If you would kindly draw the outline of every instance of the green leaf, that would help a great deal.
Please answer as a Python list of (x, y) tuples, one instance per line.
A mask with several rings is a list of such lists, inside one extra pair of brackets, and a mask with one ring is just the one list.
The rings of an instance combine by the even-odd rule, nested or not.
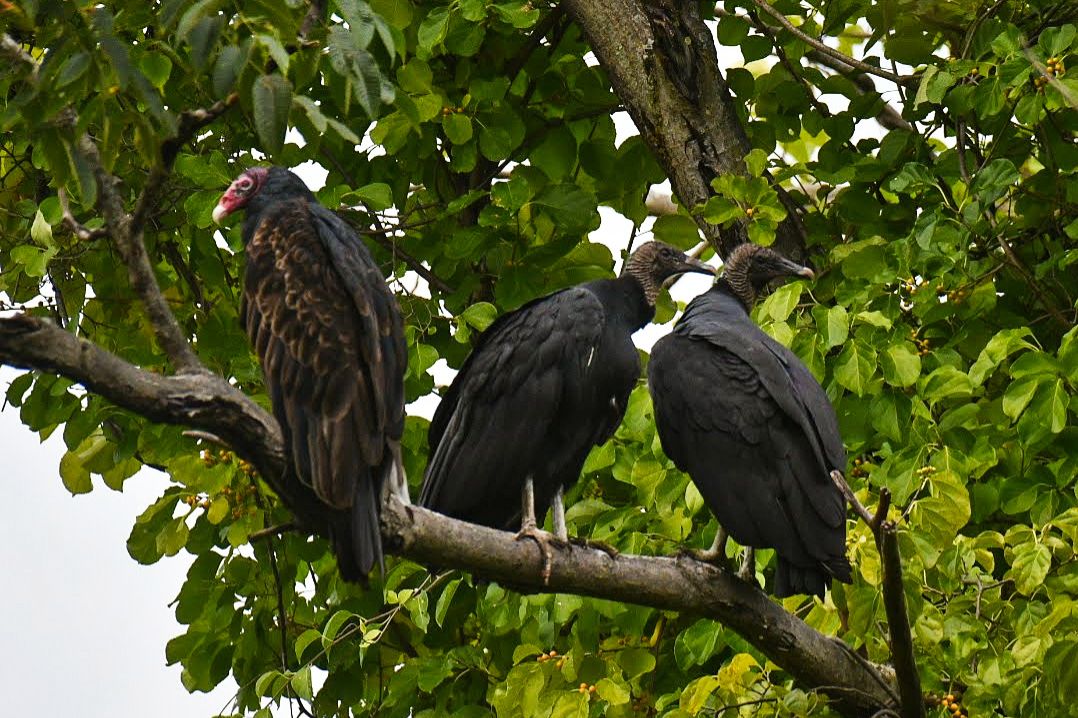
[(598, 226), (597, 204), (594, 196), (573, 184), (559, 184), (546, 187), (534, 198), (533, 205), (541, 209), (550, 216), (566, 235), (578, 234)]
[(979, 170), (974, 178), (970, 189), (971, 193), (978, 195), (981, 202), (989, 202), (994, 201), (1019, 181), (1020, 177), (1019, 173), (1013, 162), (1008, 159), (996, 159), (991, 161)]
[(87, 53), (82, 51), (78, 51), (69, 56), (61, 66), (56, 78), (54, 86), (58, 89), (65, 87), (79, 79), (86, 71), (89, 67), (91, 62), (91, 56)]
[(893, 344), (886, 349), (881, 358), (881, 367), (885, 381), (894, 386), (905, 387), (913, 385), (921, 375), (921, 358), (908, 343), (904, 342), (899, 344)]
[(53, 236), (51, 226), (46, 220), (40, 208), (36, 213), (30, 230), (31, 236), (35, 243), (45, 247), (49, 247), (53, 245)]
[(453, 144), (464, 144), (471, 140), (473, 136), (473, 130), (471, 118), (465, 114), (455, 112), (442, 117), (442, 124), (447, 137)]
[(493, 323), (497, 316), (497, 308), (492, 304), (488, 302), (479, 302), (468, 307), (460, 313), (460, 317), (474, 328), (480, 331), (484, 331)]
[(876, 367), (876, 351), (858, 340), (848, 342), (838, 359), (834, 369), (835, 378), (839, 384), (859, 396), (863, 396), (867, 391)]
[(596, 684), (596, 691), (600, 698), (606, 701), (611, 705), (621, 705), (629, 702), (631, 696), (626, 687), (608, 678), (603, 678)]
[(269, 154), (276, 155), (281, 151), (287, 126), (292, 94), (291, 84), (279, 74), (260, 76), (252, 88), (252, 97), (255, 126), (261, 141)]
[(305, 665), (294, 673), (290, 680), (290, 685), (298, 697), (309, 701), (313, 699), (313, 692), (310, 665)]
[(688, 628), (679, 633), (675, 640), (674, 653), (676, 663), (682, 671), (689, 671), (693, 666), (702, 665), (712, 657), (718, 647), (722, 646), (722, 627), (714, 621), (702, 619), (697, 621)]
[(357, 616), (353, 613), (346, 610), (337, 610), (331, 616), (324, 627), (321, 635), (323, 648), (328, 649), (338, 638), (342, 627)]
[(662, 241), (684, 250), (690, 249), (700, 242), (700, 231), (694, 220), (687, 216), (679, 214), (658, 216), (653, 226), (653, 232), (655, 239)]
[(952, 397), (967, 397), (971, 395), (973, 387), (968, 375), (952, 366), (948, 365), (937, 368), (925, 379), (922, 391), (922, 395), (933, 402)]
[(392, 188), (387, 184), (379, 182), (362, 186), (349, 193), (345, 196), (354, 195), (360, 199), (369, 209), (376, 211), (380, 211), (388, 209), (393, 206)]
[(1013, 420), (1017, 420), (1021, 414), (1025, 410), (1041, 382), (1045, 379), (1044, 375), (1032, 375), (1018, 380), (1010, 384), (1005, 391), (1002, 402), (1002, 407), (1005, 414)]
[(447, 613), (458, 588), (462, 580), (458, 578), (448, 582), (440, 595), (436, 604), (435, 617), (436, 623), (441, 627), (444, 623), (445, 617)]
[(185, 520), (181, 517), (177, 517), (168, 522), (157, 536), (157, 548), (163, 555), (172, 556), (179, 552), (187, 542), (190, 532)]
[(654, 655), (651, 651), (640, 648), (627, 648), (618, 654), (618, 661), (625, 673), (626, 679), (632, 679), (654, 670), (656, 666), (656, 660)]
[(719, 687), (719, 678), (715, 675), (706, 675), (690, 682), (682, 692), (679, 703), (680, 708), (693, 716), (701, 711), (714, 691)]
[(322, 634), (318, 631), (314, 629), (306, 629), (300, 636), (296, 638), (294, 645), (294, 649), (296, 660), (303, 664), (304, 661), (304, 654), (307, 648), (312, 644), (320, 640)]
[(990, 374), (1005, 360), (1013, 353), (1022, 349), (1035, 349), (1034, 345), (1024, 339), (1032, 334), (1028, 327), (1001, 330), (990, 339), (970, 369), (969, 376), (975, 387), (981, 385)]
[(1019, 593), (1028, 596), (1033, 594), (1042, 586), (1051, 564), (1051, 553), (1046, 545), (1032, 541), (1020, 545), (1015, 548), (1011, 567), (1004, 576), (1013, 580)]
[(971, 515), (971, 505), (968, 491), (964, 482), (954, 471), (944, 470), (931, 475), (929, 482), (930, 496), (914, 502), (911, 514), (911, 526), (924, 535), (932, 537), (936, 546), (941, 548), (950, 544), (959, 530), (967, 524)]
[(753, 149), (745, 158), (745, 162), (746, 168), (749, 174), (755, 177), (761, 177), (769, 164), (767, 153), (760, 149)]
[(849, 334), (849, 319), (845, 308), (841, 306), (837, 305), (827, 309), (826, 326), (826, 345), (828, 349), (839, 346), (845, 343)]
[(33, 245), (20, 245), (10, 249), (10, 256), (12, 261), (22, 266), (25, 273), (32, 277), (45, 277), (48, 263), (59, 250), (55, 246), (43, 249)]
[(207, 520), (212, 524), (216, 525), (221, 523), (230, 513), (230, 505), (228, 499), (222, 495), (214, 498), (207, 512)]
[(162, 89), (167, 81), (171, 72), (172, 66), (172, 62), (167, 55), (157, 53), (151, 53), (143, 56), (139, 62), (139, 67), (141, 71), (155, 88)]
[(434, 49), (445, 39), (449, 22), (449, 7), (440, 6), (432, 9), (418, 28), (418, 43), (421, 50), (420, 57), (428, 57), (434, 53)]
[(90, 472), (82, 463), (82, 458), (78, 453), (69, 451), (64, 454), (60, 461), (59, 472), (65, 488), (73, 495), (88, 493), (93, 490)]
[(804, 287), (801, 282), (790, 282), (782, 286), (770, 295), (764, 302), (760, 310), (761, 315), (770, 317), (773, 321), (780, 322), (786, 321), (797, 306)]

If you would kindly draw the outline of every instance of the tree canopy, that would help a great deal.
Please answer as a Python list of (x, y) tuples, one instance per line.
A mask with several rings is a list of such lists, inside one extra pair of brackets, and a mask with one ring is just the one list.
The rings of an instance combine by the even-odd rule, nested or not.
[[(926, 711), (1008, 716), (1068, 714), (1078, 689), (1078, 85), (1078, 8), (1065, 0), (941, 3), (928, 0), (684, 3), (673, 0), (453, 0), (161, 0), (0, 0), (0, 362), (26, 369), (5, 391), (28, 430), (67, 442), (58, 477), (72, 494), (119, 488), (144, 465), (167, 472), (173, 484), (134, 521), (126, 551), (144, 565), (186, 552), (195, 557), (175, 607), (183, 631), (163, 648), (189, 690), (209, 690), (231, 675), (239, 687), (229, 715), (270, 716), (292, 708), (313, 716), (537, 716), (922, 715)], [(603, 205), (633, 222), (622, 254), (648, 233), (685, 249), (705, 239), (720, 256), (746, 237), (814, 265), (818, 279), (781, 286), (753, 316), (806, 362), (834, 402), (851, 462), (846, 476), (873, 523), (850, 514), (848, 549), (855, 580), (819, 600), (797, 596), (777, 602), (726, 573), (677, 555), (683, 546), (706, 547), (717, 528), (698, 493), (662, 452), (642, 378), (615, 438), (593, 451), (566, 502), (569, 532), (617, 551), (577, 546), (557, 552), (549, 587), (539, 581), (535, 546), (399, 504), (387, 507), (383, 532), (394, 555), (366, 589), (342, 582), (325, 540), (271, 528), (291, 519), (271, 489), (283, 466), (281, 440), (238, 314), (244, 251), (238, 224), (216, 233), (209, 213), (238, 171), (267, 161), (292, 167), (313, 161), (329, 173), (318, 198), (356, 227), (382, 266), (406, 316), (409, 402), (437, 393), (431, 366), (460, 367), (476, 336), (500, 313), (569, 284), (612, 275), (614, 252), (592, 238)], [(414, 496), (426, 465), (426, 420), (414, 414), (407, 419), (403, 454)], [(612, 115), (630, 115), (640, 133), (618, 142)], [(647, 190), (668, 178), (677, 204), (650, 202)], [(758, 552), (760, 580), (771, 582), (773, 554)], [(911, 700), (908, 653), (925, 697)], [(656, 321), (671, 322), (678, 306), (665, 296)]]

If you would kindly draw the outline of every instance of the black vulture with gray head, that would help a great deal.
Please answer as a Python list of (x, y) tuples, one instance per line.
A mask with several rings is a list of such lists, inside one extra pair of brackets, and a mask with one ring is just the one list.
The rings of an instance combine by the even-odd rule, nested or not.
[(553, 503), (556, 534), (565, 539), (562, 491), (575, 483), (590, 448), (606, 441), (619, 425), (640, 372), (639, 356), (630, 336), (654, 317), (656, 297), (664, 283), (686, 272), (714, 273), (711, 267), (662, 242), (648, 242), (631, 254), (619, 278), (597, 280), (546, 295), (498, 318), (480, 337), (476, 346), (442, 398), (428, 432), (430, 457), (419, 504), (449, 516), (499, 529), (522, 528), (522, 533), (536, 538), (547, 555), (535, 523)]
[[(767, 248), (745, 243), (730, 253), (722, 276), (708, 292), (693, 299), (671, 333), (654, 345), (648, 368), (649, 386), (655, 409), (657, 427), (664, 450), (680, 470), (688, 473), (724, 530), (743, 546), (776, 549), (775, 594), (781, 597), (796, 594), (823, 595), (832, 578), (849, 583), (852, 570), (845, 554), (846, 504), (830, 473), (844, 470), (846, 459), (835, 412), (820, 384), (794, 353), (771, 338), (752, 321), (749, 315), (759, 293), (774, 279), (792, 276), (813, 277), (812, 272)], [(725, 539), (722, 529), (712, 552), (721, 552)]]
[(319, 203), (300, 178), (283, 167), (253, 168), (240, 175), (223, 195), (213, 213), (215, 222), (241, 208), (247, 210), (243, 231), (246, 259), (241, 317), (261, 362), (267, 390), (289, 454), (289, 472), (274, 487), (303, 526), (332, 540), (342, 578), (360, 582), (383, 560), (379, 517), (384, 485), (407, 495), (399, 448), (404, 422), (404, 378), (407, 356), (400, 310), (377, 265), (352, 228)]

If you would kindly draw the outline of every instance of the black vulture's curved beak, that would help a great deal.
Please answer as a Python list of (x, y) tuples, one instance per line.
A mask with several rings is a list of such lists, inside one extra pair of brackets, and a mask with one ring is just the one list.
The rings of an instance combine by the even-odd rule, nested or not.
[(700, 273), (712, 275), (716, 274), (716, 269), (704, 262), (696, 258), (686, 255), (678, 267), (678, 273)]
[(785, 258), (780, 258), (781, 267), (785, 274), (807, 278), (811, 280), (815, 278), (815, 273), (811, 268), (796, 263)]

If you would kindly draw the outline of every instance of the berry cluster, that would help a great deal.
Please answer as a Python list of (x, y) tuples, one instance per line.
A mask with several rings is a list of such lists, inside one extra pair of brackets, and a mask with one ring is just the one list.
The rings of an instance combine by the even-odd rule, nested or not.
[(939, 705), (953, 718), (968, 718), (968, 712), (960, 703), (957, 697), (953, 694), (949, 694), (941, 697), (930, 692), (926, 697), (927, 704), (931, 706)]
[(461, 106), (454, 107), (444, 106), (441, 111), (442, 116), (447, 116), (455, 113), (458, 114), (464, 112), (464, 108)]
[(1045, 74), (1039, 75), (1033, 79), (1033, 84), (1038, 90), (1042, 90), (1050, 81), (1048, 76), (1055, 77), (1064, 74), (1065, 68), (1061, 58), (1055, 57), (1050, 57), (1046, 63)]
[(863, 457), (856, 457), (853, 461), (853, 467), (850, 473), (850, 477), (861, 478), (867, 476), (867, 471), (865, 467), (869, 464), (867, 459)]
[(555, 661), (555, 667), (560, 669), (564, 666), (566, 659), (564, 656), (559, 658), (557, 650), (552, 650), (547, 653), (540, 654), (537, 658), (538, 662), (542, 663), (553, 660)]
[(918, 477), (923, 478), (933, 475), (937, 471), (936, 467), (931, 465), (927, 465), (919, 469), (917, 469), (915, 473)]
[(578, 691), (582, 693), (594, 694), (597, 689), (595, 685), (590, 685), (586, 683), (582, 682), (579, 686)]

